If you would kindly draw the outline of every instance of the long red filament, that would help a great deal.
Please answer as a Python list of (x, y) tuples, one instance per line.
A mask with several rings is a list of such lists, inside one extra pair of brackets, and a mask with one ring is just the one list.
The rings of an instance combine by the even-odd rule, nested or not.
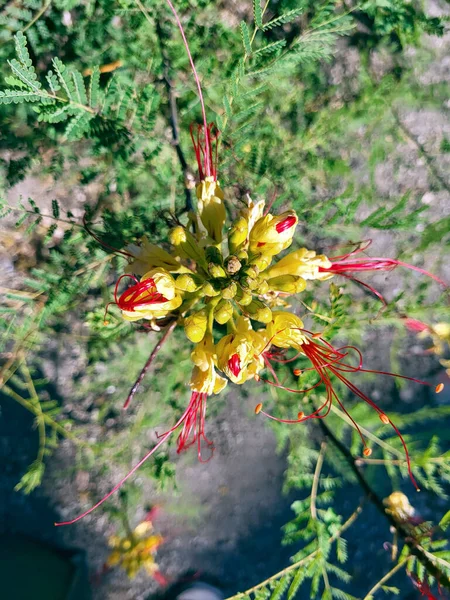
[[(353, 424), (366, 448), (366, 442), (359, 427), (343, 405), (333, 387), (330, 375), (336, 376), (349, 390), (368, 404), (379, 414), (382, 422), (390, 424), (401, 441), (405, 454), (407, 466), (410, 478), (414, 486), (419, 489), (412, 473), (409, 453), (405, 440), (396, 426), (374, 402), (347, 378), (346, 373), (366, 372), (400, 378), (432, 387), (429, 383), (415, 378), (384, 371), (363, 368), (363, 358), (361, 353), (355, 346), (344, 346), (336, 349), (329, 343), (324, 340), (317, 342), (308, 337), (308, 341), (301, 345), (301, 352), (310, 360), (312, 367), (319, 375), (319, 382), (306, 389), (301, 390), (289, 388), (280, 384), (273, 368), (269, 368), (270, 360), (277, 362), (289, 362), (289, 360), (278, 360), (278, 352), (274, 353), (276, 358), (267, 350), (263, 350), (265, 362), (274, 377), (274, 381), (262, 378), (259, 379), (271, 385), (296, 394), (304, 394), (316, 388), (321, 384), (325, 385), (327, 396), (325, 402), (309, 416), (299, 412), (299, 419), (280, 419), (263, 411), (259, 411), (269, 418), (282, 423), (296, 423), (303, 422), (312, 418), (324, 418), (330, 410), (333, 399), (336, 401)], [(355, 351), (358, 357), (358, 363), (354, 365), (350, 364), (345, 360), (350, 350)], [(309, 330), (297, 329), (308, 335), (313, 335)], [(303, 369), (304, 372), (312, 369)]]
[[(219, 133), (214, 123), (210, 123), (205, 131), (203, 125), (191, 124), (190, 129), (190, 133), (195, 153), (199, 171), (200, 180), (204, 180), (208, 173), (206, 166), (206, 160), (207, 154), (209, 151), (209, 159), (210, 169), (209, 173), (216, 181), (217, 177), (218, 144), (217, 142)], [(213, 148), (213, 142), (215, 142), (214, 149)]]
[(189, 60), (197, 87), (202, 113), (203, 121), (203, 125), (205, 133), (205, 170), (206, 176), (212, 176), (211, 156), (210, 141), (207, 134), (208, 127), (205, 107), (202, 90), (199, 77), (196, 69), (185, 33), (181, 21), (175, 8), (171, 1), (172, 0), (165, 0), (173, 14), (182, 37), (183, 41)]
[[(195, 392), (193, 392), (188, 407), (180, 418), (173, 427), (164, 433), (158, 436), (159, 440), (157, 443), (105, 496), (89, 509), (70, 521), (60, 522), (54, 524), (57, 526), (70, 525), (80, 520), (92, 512), (112, 496), (155, 452), (159, 447), (163, 445), (173, 432), (175, 432), (183, 423), (183, 428), (177, 439), (177, 453), (182, 452), (197, 442), (197, 449), (198, 457), (201, 462), (206, 462), (212, 457), (213, 446), (213, 442), (208, 439), (204, 432), (207, 394)], [(202, 441), (205, 441), (212, 454), (208, 459), (204, 460), (202, 456)], [(192, 436), (192, 440), (188, 439)]]

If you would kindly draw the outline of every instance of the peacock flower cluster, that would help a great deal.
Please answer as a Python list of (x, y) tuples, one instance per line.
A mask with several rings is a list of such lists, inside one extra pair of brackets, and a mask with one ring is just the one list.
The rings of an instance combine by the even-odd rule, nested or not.
[(115, 535), (109, 538), (108, 543), (112, 550), (106, 561), (105, 566), (108, 568), (119, 566), (125, 570), (129, 578), (134, 578), (142, 568), (159, 582), (164, 583), (165, 579), (159, 572), (155, 557), (158, 548), (163, 542), (162, 536), (153, 532), (153, 526), (151, 522), (146, 520), (141, 523), (132, 531), (127, 535), (122, 537)]
[[(203, 109), (203, 124), (190, 127), (199, 174), (196, 210), (191, 210), (185, 223), (178, 222), (169, 232), (168, 243), (161, 247), (144, 238), (120, 252), (130, 259), (127, 272), (120, 277), (115, 288), (114, 302), (125, 320), (147, 322), (154, 330), (179, 324), (193, 347), (192, 354), (191, 397), (186, 409), (174, 426), (158, 436), (158, 442), (109, 493), (93, 507), (69, 523), (73, 523), (92, 511), (109, 497), (173, 434), (177, 432), (177, 451), (181, 452), (194, 446), (201, 461), (209, 460), (214, 449), (213, 442), (207, 437), (205, 422), (208, 398), (222, 392), (228, 383), (242, 385), (251, 380), (280, 388), (300, 397), (312, 390), (324, 390), (324, 402), (306, 414), (294, 403), (292, 419), (283, 419), (267, 413), (259, 402), (254, 410), (286, 425), (325, 418), (334, 402), (345, 412), (361, 436), (364, 456), (372, 454), (361, 431), (347, 411), (335, 387), (336, 382), (342, 383), (355, 395), (368, 404), (377, 412), (382, 423), (392, 427), (402, 442), (410, 475), (414, 484), (407, 447), (398, 429), (387, 415), (352, 382), (352, 375), (359, 373), (376, 373), (409, 379), (413, 378), (363, 368), (362, 352), (352, 346), (334, 347), (322, 333), (306, 330), (303, 321), (296, 313), (287, 311), (288, 304), (308, 287), (339, 275), (362, 283), (384, 302), (381, 294), (354, 276), (366, 271), (390, 270), (397, 266), (406, 266), (425, 274), (423, 270), (392, 259), (365, 257), (368, 244), (360, 244), (348, 254), (330, 257), (307, 248), (289, 250), (294, 241), (299, 218), (292, 208), (273, 213), (263, 200), (253, 201), (248, 195), (240, 207), (226, 206), (225, 194), (218, 181), (217, 152), (219, 132), (214, 124), (208, 124)], [(288, 388), (278, 378), (276, 364), (285, 364), (306, 360), (307, 368), (294, 365), (293, 372), (299, 383)], [(201, 105), (204, 109), (199, 81), (176, 11), (168, 0), (183, 36), (198, 88)], [(315, 373), (317, 381), (305, 389), (302, 384), (305, 372)], [(227, 212), (235, 213), (231, 224), (226, 224)], [(119, 293), (124, 281), (132, 283)]]

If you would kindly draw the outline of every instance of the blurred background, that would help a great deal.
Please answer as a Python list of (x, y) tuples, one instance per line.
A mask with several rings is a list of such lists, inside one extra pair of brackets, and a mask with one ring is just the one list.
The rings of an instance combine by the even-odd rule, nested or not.
[[(111, 251), (145, 235), (158, 244), (167, 238), (169, 215), (186, 220), (186, 199), (197, 172), (188, 126), (200, 118), (199, 104), (184, 47), (166, 3), (98, 0), (0, 0), (0, 289), (1, 301), (0, 350), (0, 580), (4, 598), (145, 600), (188, 572), (217, 580), (227, 597), (250, 588), (299, 559), (313, 535), (302, 517), (324, 440), (319, 424), (288, 427), (254, 416), (255, 405), (262, 401), (286, 418), (293, 412), (290, 394), (252, 382), (243, 389), (230, 385), (224, 395), (209, 398), (207, 427), (216, 449), (212, 461), (198, 464), (194, 452), (178, 456), (171, 445), (143, 466), (116, 497), (74, 526), (55, 528), (53, 522), (73, 518), (105, 495), (183, 411), (189, 397), (190, 345), (178, 330), (160, 351), (127, 413), (122, 405), (159, 335), (123, 321), (113, 307), (104, 325), (104, 311), (127, 261)], [(397, 0), (340, 1), (282, 0), (261, 6), (249, 2), (180, 0), (177, 5), (202, 82), (209, 116), (220, 129), (219, 174), (229, 216), (234, 216), (247, 194), (274, 202), (274, 211), (295, 208), (300, 220), (295, 244), (333, 255), (350, 243), (372, 239), (369, 254), (406, 260), (449, 282), (450, 134), (450, 5), (444, 0), (424, 2)], [(365, 276), (386, 300), (386, 307), (365, 287), (337, 277), (333, 288), (310, 288), (294, 306), (316, 330), (332, 324), (338, 342), (355, 344), (363, 351), (366, 367), (424, 379), (433, 386), (448, 382), (448, 303), (441, 286), (416, 272), (399, 269)], [(341, 393), (356, 420), (394, 450), (378, 447), (373, 456), (379, 463), (361, 460), (358, 466), (381, 500), (400, 489), (423, 520), (438, 523), (448, 510), (450, 397), (448, 387), (438, 395), (429, 387), (358, 374), (358, 383), (397, 423), (407, 439), (422, 492), (417, 495), (408, 478), (404, 461), (390, 462), (402, 449), (393, 431), (386, 431), (368, 407)], [(392, 551), (395, 541), (390, 525), (373, 503), (365, 501), (338, 554), (321, 565), (342, 597), (363, 597), (393, 566)], [(342, 455), (328, 442), (319, 490), (325, 535), (330, 535), (355, 511), (365, 494)], [(421, 591), (402, 570), (377, 597), (419, 598)], [(357, 457), (361, 454), (361, 443), (347, 423), (332, 413), (327, 424)], [(144, 559), (124, 569), (127, 538), (155, 543)], [(306, 577), (297, 598), (325, 598), (324, 583)], [(439, 329), (420, 331), (406, 325), (406, 317)], [(102, 247), (83, 227), (83, 215), (107, 247)]]

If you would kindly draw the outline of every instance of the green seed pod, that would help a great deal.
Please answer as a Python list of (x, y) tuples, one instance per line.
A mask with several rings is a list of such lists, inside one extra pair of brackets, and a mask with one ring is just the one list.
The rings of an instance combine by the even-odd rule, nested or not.
[(208, 321), (207, 311), (203, 309), (185, 318), (184, 323), (184, 328), (186, 335), (191, 342), (197, 343), (201, 342), (206, 332)]
[(198, 290), (202, 284), (201, 279), (197, 276), (185, 273), (180, 275), (176, 279), (175, 284), (176, 288), (182, 291), (189, 292), (194, 292)]
[(232, 316), (233, 312), (233, 306), (228, 300), (222, 299), (214, 309), (214, 318), (218, 323), (223, 325), (229, 321)]

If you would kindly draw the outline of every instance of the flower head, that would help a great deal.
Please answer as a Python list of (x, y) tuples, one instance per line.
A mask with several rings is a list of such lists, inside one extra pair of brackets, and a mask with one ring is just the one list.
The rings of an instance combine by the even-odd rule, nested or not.
[(129, 534), (123, 537), (113, 536), (109, 538), (109, 544), (112, 550), (106, 562), (107, 567), (121, 566), (126, 572), (129, 578), (134, 578), (140, 569), (144, 568), (149, 575), (157, 578), (158, 570), (158, 566), (155, 560), (155, 555), (158, 548), (164, 541), (162, 536), (153, 533), (153, 527), (151, 521), (143, 521)]
[(290, 245), (292, 241), (298, 221), (298, 217), (294, 211), (287, 211), (276, 217), (270, 213), (260, 218), (255, 224), (250, 233), (249, 250), (253, 253), (268, 253), (272, 255), (277, 254)]

